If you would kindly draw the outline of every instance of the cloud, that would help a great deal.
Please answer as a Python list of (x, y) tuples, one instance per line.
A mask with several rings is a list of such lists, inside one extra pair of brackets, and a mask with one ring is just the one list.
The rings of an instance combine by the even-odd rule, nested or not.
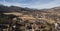
[[(51, 1), (53, 0), (46, 2), (48, 1), (44, 2), (44, 0), (34, 0), (36, 1), (33, 0), (26, 2), (27, 0), (26, 1), (20, 0), (19, 0), (20, 2), (17, 1), (11, 2), (6, 1), (5, 3), (1, 1), (0, 0), (0, 4), (7, 5), (7, 6), (11, 6), (11, 5), (23, 7), (34, 8), (40, 9), (49, 8), (60, 6), (60, 0), (55, 0)], [(41, 3), (41, 1), (42, 1), (42, 2)], [(28, 4), (28, 2), (29, 2), (29, 3)]]
[[(40, 4), (34, 5), (30, 5), (30, 8), (35, 8), (40, 9), (47, 8), (51, 8), (60, 6), (60, 0), (55, 0), (51, 2), (46, 4)], [(29, 6), (28, 5), (28, 7), (29, 7)]]
[(7, 1), (3, 2), (5, 1), (0, 1), (0, 4), (2, 4), (6, 6), (14, 6), (25, 7), (29, 5), (27, 4), (25, 4), (14, 1), (15, 2), (9, 2)]
[(5, 3), (1, 1), (0, 0), (0, 4), (2, 4), (8, 6), (13, 6), (11, 5), (18, 6), (22, 6), (22, 4), (20, 3), (14, 3), (16, 2), (13, 3), (9, 2), (5, 2)]

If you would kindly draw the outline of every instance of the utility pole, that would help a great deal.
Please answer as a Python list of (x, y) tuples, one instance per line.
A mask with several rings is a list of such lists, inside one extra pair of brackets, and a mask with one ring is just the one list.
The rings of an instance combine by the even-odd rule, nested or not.
[(37, 13), (36, 18), (38, 21), (38, 15)]

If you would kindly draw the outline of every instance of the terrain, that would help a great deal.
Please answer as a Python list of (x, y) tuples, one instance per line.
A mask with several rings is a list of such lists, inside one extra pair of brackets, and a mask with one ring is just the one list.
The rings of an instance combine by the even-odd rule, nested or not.
[[(18, 17), (24, 19), (28, 20), (32, 20), (42, 19), (48, 21), (46, 22), (54, 23), (59, 21), (60, 19), (60, 7), (56, 7), (48, 9), (38, 9), (40, 10), (36, 9), (24, 8), (16, 6), (8, 6), (10, 7), (6, 6), (0, 5), (0, 12), (8, 15), (11, 14), (18, 16), (20, 16)], [(36, 18), (37, 18), (38, 19), (36, 19)]]
[[(9, 24), (9, 25), (12, 25), (9, 27), (14, 26), (14, 23), (15, 25), (20, 24), (21, 26), (18, 25), (18, 26), (21, 27), (19, 28), (20, 31), (20, 28), (21, 28), (21, 30), (26, 29), (27, 30), (25, 27), (27, 24), (30, 24), (31, 25), (31, 23), (33, 23), (33, 27), (32, 27), (33, 28), (34, 26), (37, 27), (37, 26), (34, 25), (35, 24), (37, 23), (39, 25), (46, 27), (42, 29), (53, 31), (55, 30), (55, 26), (54, 25), (56, 23), (60, 22), (60, 7), (54, 7), (54, 8), (50, 8), (50, 9), (31, 9), (31, 8), (23, 8), (23, 7), (18, 7), (18, 6), (4, 6), (4, 5), (0, 5), (0, 24)], [(42, 25), (40, 23), (42, 23)], [(17, 21), (18, 21), (18, 22)], [(16, 22), (17, 22), (17, 23)], [(34, 30), (34, 29), (33, 30)]]

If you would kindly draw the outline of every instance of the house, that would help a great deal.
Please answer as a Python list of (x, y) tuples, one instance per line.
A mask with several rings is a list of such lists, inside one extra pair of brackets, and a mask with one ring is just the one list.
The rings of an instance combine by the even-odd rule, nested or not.
[(60, 23), (55, 23), (55, 28), (56, 30), (60, 30)]
[(0, 29), (3, 31), (9, 31), (9, 24), (0, 24)]

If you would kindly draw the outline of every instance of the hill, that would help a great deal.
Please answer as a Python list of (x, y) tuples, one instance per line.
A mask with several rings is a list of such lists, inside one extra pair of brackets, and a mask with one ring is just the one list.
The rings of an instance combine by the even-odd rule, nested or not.
[(46, 22), (52, 22), (50, 23), (56, 22), (60, 20), (60, 7), (56, 7), (48, 9), (39, 9), (41, 10), (36, 9), (24, 8), (16, 6), (6, 6), (0, 5), (0, 13), (3, 13), (8, 15), (11, 14), (18, 16), (23, 19), (30, 20), (35, 20), (40, 19), (48, 21)]

